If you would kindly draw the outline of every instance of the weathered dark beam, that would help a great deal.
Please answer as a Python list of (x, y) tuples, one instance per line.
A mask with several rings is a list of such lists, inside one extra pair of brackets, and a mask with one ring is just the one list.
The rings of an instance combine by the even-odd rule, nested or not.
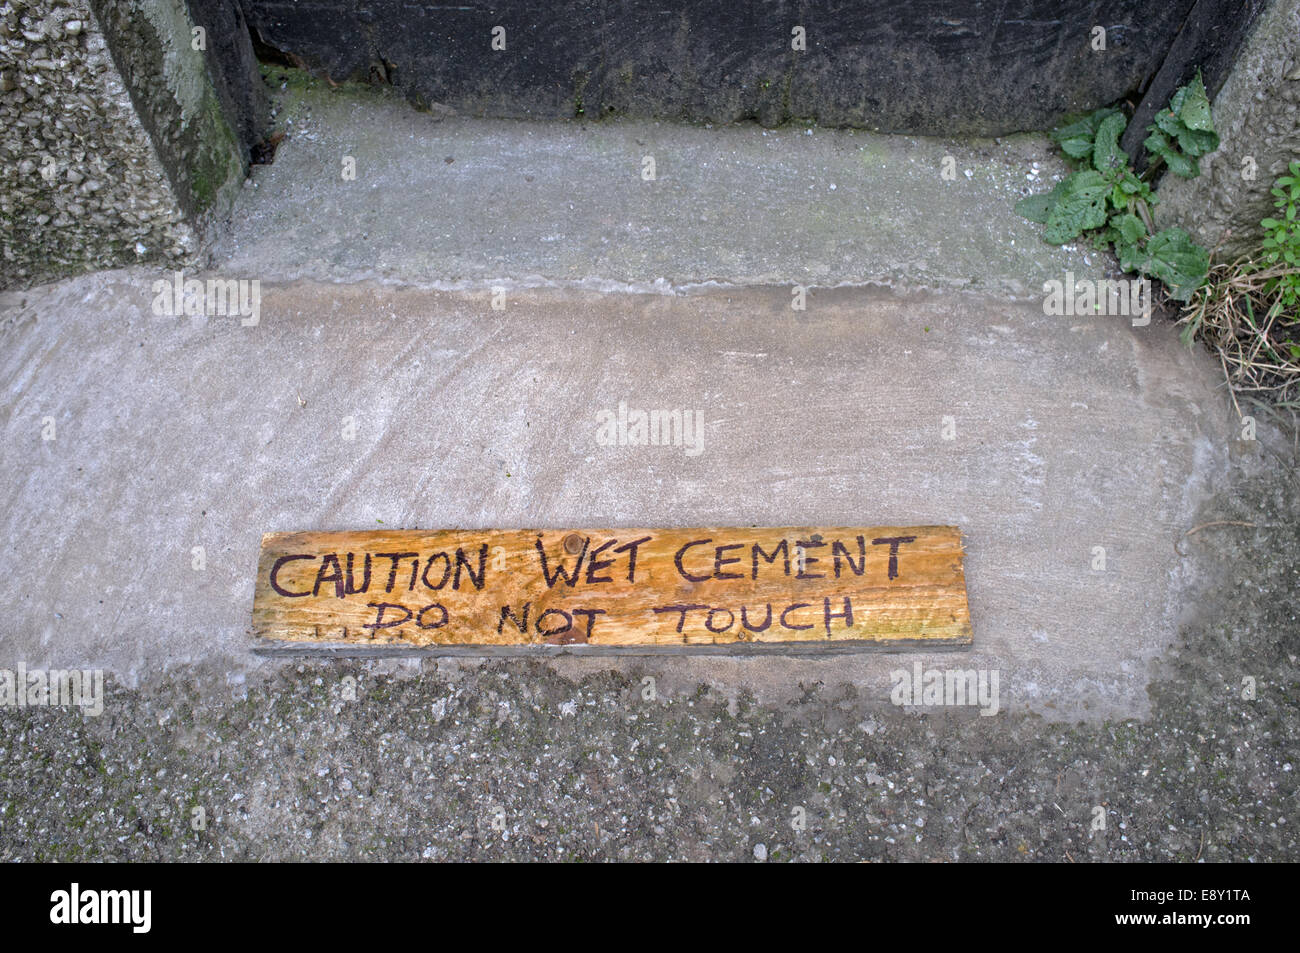
[[(983, 136), (1053, 127), (1065, 116), (1111, 104), (1144, 85), (1164, 59), (1194, 0), (1094, 0), (1086, 5), (1059, 0), (534, 0), (494, 0), (490, 3), (427, 4), (396, 0), (240, 0), (262, 56), (304, 66), (321, 78), (390, 84), (417, 105), (447, 107), (464, 115), (550, 119), (615, 115), (699, 121), (814, 121), (827, 126), (861, 126), (889, 132)], [(1097, 52), (1089, 42), (1097, 26), (1107, 30), (1107, 48)], [(489, 38), (494, 27), (504, 28), (504, 49), (493, 51)], [(806, 33), (806, 45), (795, 49), (792, 29)]]
[(269, 104), (250, 36), (250, 29), (242, 9), (235, 0), (186, 0), (193, 23), (204, 28), (208, 54), (205, 58), (208, 73), (224, 112), (240, 142), (241, 151), (247, 156), (264, 137), (270, 122)]

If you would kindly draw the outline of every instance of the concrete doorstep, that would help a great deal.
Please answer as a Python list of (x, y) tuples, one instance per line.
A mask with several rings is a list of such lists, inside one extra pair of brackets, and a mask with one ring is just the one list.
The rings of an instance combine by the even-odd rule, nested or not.
[[(788, 288), (664, 295), (603, 294), (558, 289), (511, 292), (495, 312), (490, 290), (454, 292), (303, 282), (263, 287), (256, 327), (235, 316), (157, 316), (152, 309), (155, 273), (136, 271), (89, 277), (32, 292), (8, 316), (3, 372), (6, 457), (12, 460), (1, 513), (10, 647), (31, 664), (102, 666), (131, 680), (180, 662), (214, 660), (236, 672), (265, 665), (250, 654), (249, 617), (259, 541), (265, 531), (437, 527), (956, 524), (964, 531), (975, 644), (960, 666), (1001, 672), (1001, 706), (1064, 718), (1144, 715), (1149, 661), (1176, 633), (1179, 609), (1197, 584), (1174, 547), (1225, 470), (1229, 415), (1208, 358), (1179, 346), (1167, 324), (1133, 328), (1128, 317), (1048, 318), (1040, 307), (972, 296), (813, 289), (805, 312), (792, 311)], [(800, 681), (851, 682), (887, 705), (895, 656), (688, 660), (672, 663), (682, 680), (701, 679), (782, 700)], [(600, 414), (620, 408), (690, 410), (704, 421), (698, 446), (605, 446), (598, 439)], [(574, 671), (621, 665), (617, 659), (563, 662)]]
[(718, 284), (826, 286), (873, 283), (1038, 298), (1045, 280), (1103, 276), (1109, 261), (1083, 247), (1052, 247), (1041, 242), (1040, 228), (1013, 213), (1017, 199), (1051, 188), (1066, 169), (1041, 135), (965, 141), (807, 127), (701, 126), (630, 120), (597, 123), (443, 119), (416, 112), (395, 96), (365, 88), (341, 92), (303, 83), (302, 73), (274, 71), (277, 121), (287, 133), (271, 165), (256, 166), (213, 253), (214, 265), (229, 277), (348, 281), (366, 279), (437, 286), (562, 284), (597, 290), (661, 290)]
[[(0, 859), (1270, 860), (1295, 857), (1300, 512), (1288, 439), (1260, 412), (1258, 440), (1246, 442), (1214, 362), (1161, 316), (1047, 313), (1045, 285), (1107, 279), (1113, 262), (1080, 247), (1049, 248), (1012, 207), (1019, 196), (1048, 189), (1063, 171), (1039, 136), (970, 143), (788, 128), (438, 120), (384, 96), (301, 87), (285, 78), (276, 103), (288, 133), (272, 166), (257, 166), (206, 266), (179, 278), (235, 282), (223, 314), (184, 314), (169, 305), (177, 273), (162, 266), (103, 272), (0, 296), (0, 689), (6, 673), (76, 669), (103, 676), (98, 712), (58, 703), (0, 710)], [(376, 660), (266, 657), (254, 652), (251, 613), (261, 534), (272, 531), (474, 528), (929, 525), (961, 527), (974, 646), (958, 652), (811, 656)], [(609, 445), (599, 428), (622, 408), (689, 412), (703, 424), (688, 445)], [(977, 677), (978, 705), (905, 705), (899, 690), (958, 669)]]

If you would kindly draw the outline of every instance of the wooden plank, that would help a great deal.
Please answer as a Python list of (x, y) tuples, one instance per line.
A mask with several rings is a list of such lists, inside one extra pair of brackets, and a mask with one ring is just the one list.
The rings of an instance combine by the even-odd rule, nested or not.
[(676, 652), (839, 651), (878, 647), (962, 647), (972, 643), (960, 531), (947, 525), (910, 527), (557, 530), (474, 530), (271, 533), (263, 537), (253, 612), (254, 632), (263, 650), (325, 649), (333, 653), (415, 650), (429, 654), (538, 654), (563, 648), (612, 653)]

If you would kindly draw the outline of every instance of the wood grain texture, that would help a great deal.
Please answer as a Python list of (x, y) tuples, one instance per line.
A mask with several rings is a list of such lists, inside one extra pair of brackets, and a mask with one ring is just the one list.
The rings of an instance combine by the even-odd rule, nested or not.
[(621, 652), (763, 650), (842, 651), (860, 647), (966, 647), (972, 640), (963, 569), (961, 535), (955, 526), (574, 530), (476, 530), (271, 533), (263, 537), (253, 612), (254, 632), (262, 648), (409, 648), (435, 654), (529, 654), (565, 646)]

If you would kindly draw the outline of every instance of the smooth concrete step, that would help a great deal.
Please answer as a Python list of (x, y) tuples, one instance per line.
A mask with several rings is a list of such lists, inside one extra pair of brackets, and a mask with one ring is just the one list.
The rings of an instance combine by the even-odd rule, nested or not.
[[(1124, 317), (1048, 318), (1038, 305), (970, 294), (929, 295), (849, 288), (811, 293), (806, 313), (792, 312), (788, 287), (681, 294), (602, 294), (571, 289), (516, 290), (496, 312), (487, 289), (456, 292), (303, 282), (263, 286), (259, 324), (243, 327), (237, 317), (167, 317), (152, 313), (154, 273), (141, 270), (94, 275), (4, 298), (0, 380), (0, 442), (5, 463), (0, 489), (0, 599), (8, 654), (29, 664), (102, 666), (130, 678), (186, 662), (216, 662), (236, 675), (286, 664), (255, 658), (248, 632), (258, 545), (264, 531), (426, 527), (958, 524), (965, 533), (975, 645), (962, 664), (1001, 672), (1002, 707), (1066, 718), (1142, 715), (1152, 657), (1176, 638), (1178, 617), (1198, 587), (1174, 547), (1225, 468), (1229, 414), (1210, 359), (1181, 346), (1167, 323), (1135, 328)], [(913, 657), (876, 655), (828, 658), (672, 659), (663, 664), (686, 684), (705, 680), (784, 700), (802, 683), (851, 684), (887, 706), (891, 671)], [(604, 447), (598, 440), (598, 414), (625, 402), (633, 408), (694, 409), (706, 420), (701, 453), (682, 447)], [(606, 658), (553, 663), (577, 671), (631, 664)], [(206, 569), (191, 568), (196, 546), (205, 550)], [(1093, 569), (1097, 546), (1105, 549), (1105, 571)]]
[(916, 288), (977, 290), (1016, 297), (1041, 296), (1044, 281), (1100, 273), (1110, 260), (1082, 247), (1052, 247), (1041, 241), (1041, 228), (1015, 215), (1014, 205), (1023, 195), (1048, 190), (1065, 169), (1043, 136), (965, 142), (802, 127), (702, 126), (633, 121), (593, 123), (443, 119), (415, 111), (397, 97), (364, 90), (328, 90), (288, 84), (278, 94), (279, 119), (287, 133), (272, 165), (256, 167), (213, 254), (217, 268), (248, 279), (378, 280), (444, 285), (500, 282), (513, 286), (558, 283), (592, 287), (675, 288), (706, 283), (834, 285), (872, 282)]

